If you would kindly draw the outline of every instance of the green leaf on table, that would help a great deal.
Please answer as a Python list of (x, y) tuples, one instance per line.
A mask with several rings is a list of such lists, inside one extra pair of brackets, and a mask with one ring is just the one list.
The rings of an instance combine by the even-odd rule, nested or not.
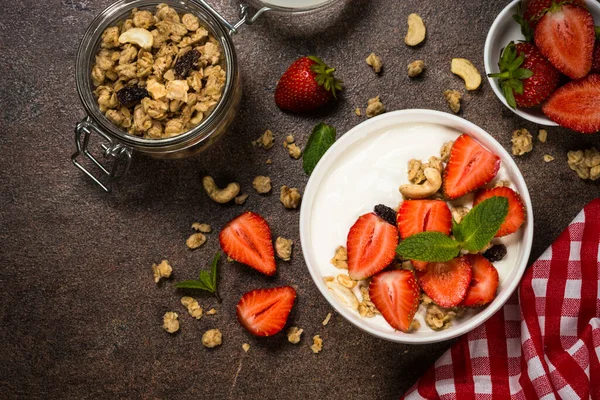
[(477, 205), (463, 218), (459, 224), (454, 225), (453, 230), (453, 235), (463, 249), (470, 251), (479, 251), (491, 241), (497, 233), (508, 214), (508, 199), (500, 196), (495, 196), (485, 200)]
[(207, 291), (214, 294), (220, 303), (221, 300), (218, 294), (217, 285), (217, 265), (221, 254), (217, 252), (212, 261), (211, 267), (211, 271), (209, 272), (205, 270), (200, 270), (198, 280), (188, 280), (176, 283), (175, 287), (182, 289), (197, 289)]
[(336, 138), (336, 131), (334, 127), (323, 123), (319, 123), (314, 127), (303, 152), (303, 168), (306, 174), (310, 175), (323, 155), (333, 144)]
[(439, 232), (421, 232), (408, 237), (401, 242), (397, 247), (396, 252), (405, 259), (408, 259), (431, 262), (444, 262), (452, 259), (459, 255), (460, 249), (459, 243), (450, 237)]

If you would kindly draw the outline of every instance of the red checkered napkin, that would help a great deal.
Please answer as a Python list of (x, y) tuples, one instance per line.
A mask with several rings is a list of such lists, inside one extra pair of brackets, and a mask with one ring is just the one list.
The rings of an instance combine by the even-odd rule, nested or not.
[(403, 398), (410, 399), (558, 399), (600, 399), (600, 198), (588, 204), (569, 226), (524, 275), (518, 294), (514, 294), (504, 307), (481, 326), (462, 337), (425, 373)]

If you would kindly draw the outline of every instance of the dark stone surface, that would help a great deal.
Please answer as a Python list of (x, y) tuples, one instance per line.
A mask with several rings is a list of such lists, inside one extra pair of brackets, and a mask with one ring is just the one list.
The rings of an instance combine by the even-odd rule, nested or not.
[[(284, 134), (292, 133), (303, 146), (314, 123), (323, 120), (334, 125), (342, 134), (362, 120), (351, 111), (379, 93), (388, 110), (415, 108), (447, 109), (441, 91), (450, 88), (463, 89), (462, 81), (448, 72), (451, 57), (468, 57), (483, 71), (482, 53), (487, 30), (507, 1), (421, 1), (349, 0), (321, 14), (290, 18), (266, 16), (235, 38), (244, 80), (244, 99), (232, 131), (209, 152), (184, 161), (160, 161), (136, 155), (130, 174), (113, 196), (104, 194), (71, 165), (74, 124), (84, 116), (73, 84), (76, 47), (89, 22), (110, 1), (27, 0), (4, 7), (0, 21), (0, 116), (1, 146), (0, 271), (0, 398), (100, 398), (263, 398), (395, 399), (451, 344), (412, 346), (389, 343), (364, 334), (336, 314), (325, 328), (320, 323), (331, 309), (312, 283), (297, 245), (292, 263), (279, 263), (277, 277), (267, 279), (242, 266), (223, 263), (220, 281), (223, 304), (216, 304), (211, 297), (199, 295), (203, 307), (217, 306), (218, 314), (195, 321), (181, 308), (172, 280), (155, 286), (149, 266), (165, 257), (173, 263), (175, 280), (194, 277), (218, 249), (216, 233), (210, 234), (206, 246), (193, 253), (184, 244), (193, 221), (210, 222), (217, 231), (242, 210), (250, 209), (265, 215), (275, 234), (292, 238), (298, 243), (298, 212), (283, 210), (276, 195), (258, 196), (250, 186), (256, 174), (270, 175), (276, 188), (283, 184), (304, 188), (307, 180), (298, 161), (291, 160), (280, 145)], [(600, 136), (586, 136), (552, 127), (547, 144), (537, 143), (532, 153), (517, 159), (532, 194), (536, 235), (531, 259), (539, 256), (585, 204), (600, 193), (599, 183), (583, 182), (566, 166), (566, 151), (600, 145)], [(272, 95), (277, 79), (291, 61), (304, 54), (317, 54), (336, 67), (347, 88), (338, 106), (312, 117), (283, 114), (273, 104)], [(306, 330), (300, 346), (289, 345), (284, 334), (268, 339), (251, 338), (236, 321), (234, 307), (241, 294), (252, 288), (291, 283), (299, 292), (291, 322)], [(479, 91), (465, 96), (463, 116), (487, 130), (508, 149), (512, 130), (523, 126), (537, 133), (537, 127), (516, 117), (497, 100), (486, 81)], [(200, 181), (207, 172), (224, 182), (235, 178), (251, 196), (245, 206), (218, 206), (204, 195)], [(410, 49), (403, 44), (407, 14), (418, 11), (428, 25), (428, 39), (420, 48)], [(170, 309), (180, 312), (181, 333), (171, 337), (161, 329), (162, 314)], [(217, 327), (224, 332), (224, 345), (209, 351), (199, 344), (203, 331)], [(250, 142), (268, 128), (277, 133), (277, 145), (269, 152), (251, 147)], [(420, 57), (428, 66), (423, 78), (412, 81), (406, 76), (406, 64)], [(363, 61), (372, 50), (382, 57), (385, 67), (382, 77), (375, 76)], [(314, 356), (307, 346), (314, 334), (324, 337), (324, 352)], [(232, 20), (236, 13), (229, 1), (212, 2)], [(541, 160), (547, 152), (557, 159), (548, 165)], [(240, 347), (245, 341), (253, 346), (247, 354)]]

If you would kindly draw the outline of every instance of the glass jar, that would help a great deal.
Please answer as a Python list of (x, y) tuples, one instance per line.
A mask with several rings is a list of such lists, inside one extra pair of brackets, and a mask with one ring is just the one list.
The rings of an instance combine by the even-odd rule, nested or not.
[[(237, 33), (242, 24), (251, 24), (263, 13), (268, 11), (285, 12), (305, 12), (325, 7), (336, 0), (252, 0), (257, 7), (254, 14), (250, 16), (248, 5), (240, 4), (240, 20), (232, 25), (220, 15), (205, 0), (118, 0), (103, 11), (93, 20), (85, 33), (78, 50), (76, 65), (76, 86), (87, 115), (75, 128), (76, 151), (72, 156), (73, 163), (106, 191), (110, 192), (115, 184), (128, 172), (133, 153), (138, 152), (158, 158), (181, 158), (194, 155), (210, 147), (225, 133), (236, 115), (241, 99), (241, 82), (236, 54), (231, 35)], [(222, 97), (210, 115), (198, 125), (177, 136), (161, 139), (146, 139), (129, 134), (112, 123), (100, 110), (95, 96), (91, 73), (101, 41), (101, 35), (107, 27), (114, 26), (130, 17), (133, 8), (152, 11), (161, 3), (166, 3), (180, 13), (191, 13), (197, 16), (200, 21), (219, 42), (223, 56), (222, 65), (226, 72), (226, 80)], [(106, 162), (102, 163), (91, 151), (93, 135), (98, 135), (101, 142), (101, 150)], [(81, 162), (82, 157), (86, 158), (98, 168), (96, 175)]]

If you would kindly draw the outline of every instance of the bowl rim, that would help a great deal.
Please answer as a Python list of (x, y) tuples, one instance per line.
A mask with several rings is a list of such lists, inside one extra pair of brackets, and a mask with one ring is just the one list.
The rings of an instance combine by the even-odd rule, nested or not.
[[(490, 78), (488, 74), (497, 72), (497, 60), (491, 60), (491, 50), (502, 26), (508, 19), (517, 26), (517, 23), (513, 20), (512, 16), (516, 11), (516, 7), (522, 0), (513, 0), (498, 14), (488, 32), (484, 47), (484, 64), (486, 76), (490, 85), (496, 96), (508, 109), (520, 117), (536, 124), (551, 127), (560, 125), (544, 116), (533, 115), (522, 108), (513, 108), (509, 106), (501, 90), (496, 78)], [(600, 14), (600, 3), (596, 0), (586, 0), (586, 4), (593, 15)]]
[[(527, 266), (532, 247), (534, 226), (532, 206), (526, 183), (517, 165), (510, 155), (497, 140), (484, 130), (470, 121), (449, 113), (426, 109), (408, 109), (386, 113), (363, 122), (351, 129), (336, 141), (320, 160), (310, 177), (305, 190), (300, 212), (300, 238), (304, 259), (313, 281), (321, 293), (334, 309), (353, 325), (376, 337), (393, 342), (409, 344), (422, 344), (442, 342), (462, 335), (478, 327), (503, 307), (506, 302), (513, 294), (521, 280)], [(401, 119), (396, 124), (409, 123), (403, 120), (408, 116), (418, 119), (423, 123), (429, 123), (433, 116), (437, 120), (436, 124), (466, 131), (476, 136), (478, 140), (485, 139), (485, 145), (496, 154), (500, 156), (506, 167), (516, 178), (515, 186), (522, 188), (519, 192), (525, 203), (527, 217), (522, 242), (522, 253), (520, 265), (515, 266), (517, 273), (513, 279), (504, 283), (509, 288), (498, 295), (495, 302), (489, 305), (454, 329), (435, 332), (434, 336), (425, 337), (397, 332), (382, 332), (364, 323), (354, 321), (351, 317), (354, 311), (333, 300), (318, 271), (318, 267), (311, 263), (310, 227), (311, 207), (321, 182), (329, 167), (345, 150), (370, 131), (394, 124), (394, 120)]]

